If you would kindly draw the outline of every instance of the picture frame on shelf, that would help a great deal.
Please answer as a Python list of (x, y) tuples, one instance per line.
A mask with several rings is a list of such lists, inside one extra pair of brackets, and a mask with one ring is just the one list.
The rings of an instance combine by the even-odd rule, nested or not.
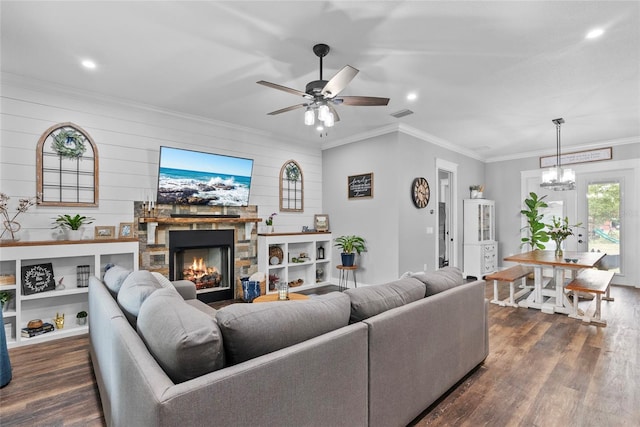
[(134, 232), (133, 223), (129, 222), (124, 222), (119, 224), (119, 233), (118, 237), (123, 238), (129, 238), (134, 237)]
[(329, 232), (330, 228), (329, 223), (329, 215), (327, 214), (318, 214), (314, 215), (314, 222), (315, 228), (317, 232)]
[(21, 271), (22, 275), (22, 287), (23, 295), (30, 295), (48, 291), (55, 290), (55, 283), (52, 263), (43, 263), (27, 266), (22, 266)]
[(94, 235), (95, 239), (112, 239), (116, 237), (115, 234), (115, 226), (96, 226), (95, 229)]

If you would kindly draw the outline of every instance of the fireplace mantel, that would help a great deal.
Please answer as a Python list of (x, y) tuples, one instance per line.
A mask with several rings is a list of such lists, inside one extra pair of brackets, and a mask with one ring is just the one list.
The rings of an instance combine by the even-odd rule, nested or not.
[(253, 217), (227, 218), (203, 217), (184, 217), (180, 218), (166, 217), (142, 217), (138, 219), (140, 223), (151, 223), (172, 225), (189, 224), (216, 223), (232, 224), (239, 223), (258, 223), (262, 222), (262, 218)]

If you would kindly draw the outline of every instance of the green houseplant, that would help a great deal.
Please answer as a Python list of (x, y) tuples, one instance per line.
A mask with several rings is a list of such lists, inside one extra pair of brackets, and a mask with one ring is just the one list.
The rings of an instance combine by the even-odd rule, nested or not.
[(538, 211), (542, 208), (548, 207), (547, 203), (543, 200), (546, 196), (539, 197), (535, 192), (529, 193), (529, 198), (525, 199), (524, 202), (527, 208), (520, 211), (527, 219), (527, 225), (520, 230), (528, 230), (528, 236), (521, 238), (521, 247), (528, 244), (532, 250), (539, 249), (543, 250), (545, 247), (544, 243), (549, 241), (549, 236), (545, 229), (546, 227), (542, 220), (543, 215)]
[(94, 218), (81, 215), (77, 214), (75, 216), (71, 216), (67, 214), (57, 216), (53, 223), (54, 225), (53, 229), (58, 228), (64, 230), (69, 240), (75, 239), (76, 240), (80, 239), (80, 234), (79, 229), (84, 225), (93, 223)]
[(7, 291), (0, 291), (0, 309), (4, 310), (5, 306), (12, 297), (12, 293), (11, 293)]
[(88, 313), (84, 310), (77, 313), (76, 317), (78, 325), (85, 325), (87, 321)]
[(341, 236), (335, 239), (335, 247), (341, 248), (342, 264), (344, 266), (353, 266), (354, 264), (355, 255), (354, 252), (360, 253), (366, 250), (365, 242), (363, 238), (359, 236), (351, 235), (344, 235), (346, 236)]

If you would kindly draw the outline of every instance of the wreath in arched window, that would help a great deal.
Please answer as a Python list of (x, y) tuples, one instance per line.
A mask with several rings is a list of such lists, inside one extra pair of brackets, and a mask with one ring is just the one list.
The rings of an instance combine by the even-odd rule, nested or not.
[(47, 206), (98, 206), (98, 155), (97, 148), (90, 135), (77, 125), (68, 122), (52, 126), (43, 133), (38, 142), (36, 163), (37, 171), (37, 191), (40, 196), (39, 204)]
[(282, 167), (280, 171), (280, 211), (299, 212), (303, 212), (304, 189), (302, 168), (295, 160), (288, 160)]

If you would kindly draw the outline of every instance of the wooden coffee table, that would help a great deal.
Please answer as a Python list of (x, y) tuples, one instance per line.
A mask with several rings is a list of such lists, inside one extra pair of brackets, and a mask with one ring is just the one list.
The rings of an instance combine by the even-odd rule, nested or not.
[[(254, 299), (253, 302), (254, 303), (271, 302), (278, 301), (278, 293), (271, 293), (273, 294), (268, 294), (260, 296)], [(288, 293), (289, 300), (306, 300), (310, 297), (307, 295), (295, 293)]]

